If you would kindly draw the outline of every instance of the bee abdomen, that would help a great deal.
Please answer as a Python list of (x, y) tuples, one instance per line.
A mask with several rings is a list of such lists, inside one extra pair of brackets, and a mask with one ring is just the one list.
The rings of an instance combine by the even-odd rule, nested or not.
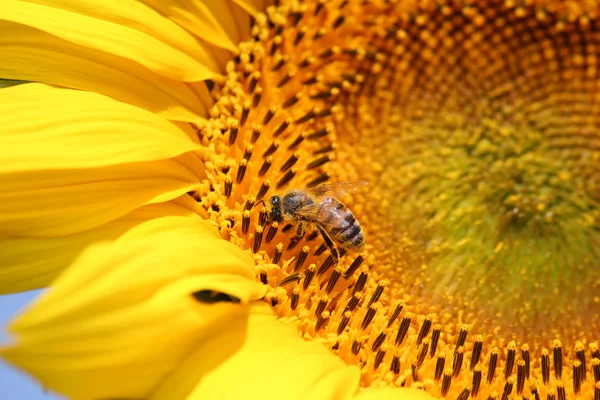
[(361, 227), (358, 222), (350, 212), (345, 219), (348, 223), (348, 224), (345, 228), (337, 230), (336, 232), (332, 232), (338, 241), (348, 248), (355, 249), (361, 249), (364, 244), (364, 240)]

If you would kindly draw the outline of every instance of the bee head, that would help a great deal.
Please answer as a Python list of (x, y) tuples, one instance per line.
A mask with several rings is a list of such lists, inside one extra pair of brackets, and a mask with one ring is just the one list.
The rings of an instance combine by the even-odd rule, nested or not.
[(283, 216), (280, 196), (271, 196), (268, 202), (270, 206), (269, 214), (269, 218), (271, 222), (279, 222), (283, 221)]

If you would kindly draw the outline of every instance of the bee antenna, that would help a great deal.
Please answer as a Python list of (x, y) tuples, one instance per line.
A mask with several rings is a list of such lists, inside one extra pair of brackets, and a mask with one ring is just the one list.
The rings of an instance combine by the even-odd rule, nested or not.
[(265, 204), (264, 200), (260, 200), (254, 204), (253, 208), (256, 207), (259, 203), (263, 203), (262, 204), (264, 208)]

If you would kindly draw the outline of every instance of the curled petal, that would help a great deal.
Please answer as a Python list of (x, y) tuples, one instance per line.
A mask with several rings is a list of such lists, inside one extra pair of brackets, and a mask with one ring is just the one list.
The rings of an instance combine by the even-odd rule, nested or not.
[[(254, 282), (253, 259), (237, 247), (219, 237), (214, 229), (202, 220), (184, 217), (166, 217), (141, 224), (113, 243), (97, 244), (86, 249), (68, 270), (58, 278), (53, 287), (11, 325), (10, 330), (17, 342), (1, 352), (5, 359), (36, 377), (46, 387), (73, 398), (148, 398), (158, 383), (165, 379), (200, 342), (224, 329), (229, 316), (247, 308), (246, 303), (264, 296), (264, 287)], [(203, 295), (218, 292), (228, 300), (235, 299), (240, 302), (225, 301), (219, 296)]]
[(200, 218), (197, 211), (176, 203), (184, 202), (184, 197), (177, 201), (144, 206), (115, 220), (90, 230), (71, 235), (42, 238), (10, 237), (0, 237), (0, 294), (12, 293), (40, 288), (49, 285), (80, 253), (89, 244), (102, 241), (114, 240), (135, 226), (150, 220), (167, 216), (186, 216), (190, 218)]
[(19, 0), (3, 0), (1, 19), (33, 27), (74, 43), (134, 61), (168, 78), (183, 81), (198, 81), (219, 77), (219, 66), (207, 48), (187, 31), (149, 7), (137, 1), (127, 0), (116, 2), (106, 2), (101, 0), (73, 1), (42, 0), (35, 3)]
[(224, 326), (197, 344), (195, 350), (154, 393), (152, 400), (181, 399), (193, 400), (228, 399), (238, 399), (254, 397), (280, 399), (350, 399), (358, 388), (359, 372), (356, 367), (349, 367), (319, 343), (305, 341), (300, 338), (294, 325), (275, 320), (269, 307), (265, 303), (252, 306), (249, 318), (241, 310), (239, 315), (229, 314), (221, 322)]

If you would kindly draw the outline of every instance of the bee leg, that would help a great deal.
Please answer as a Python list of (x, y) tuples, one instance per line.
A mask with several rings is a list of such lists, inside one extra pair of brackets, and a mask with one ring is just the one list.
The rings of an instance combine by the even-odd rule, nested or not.
[(300, 221), (297, 225), (296, 230), (296, 237), (299, 239), (303, 237), (305, 233), (305, 224), (301, 222)]
[(337, 265), (340, 257), (339, 252), (333, 241), (329, 235), (325, 230), (325, 229), (318, 225), (316, 225), (324, 240), (325, 244), (329, 247), (330, 251), (334, 264), (335, 265)]

